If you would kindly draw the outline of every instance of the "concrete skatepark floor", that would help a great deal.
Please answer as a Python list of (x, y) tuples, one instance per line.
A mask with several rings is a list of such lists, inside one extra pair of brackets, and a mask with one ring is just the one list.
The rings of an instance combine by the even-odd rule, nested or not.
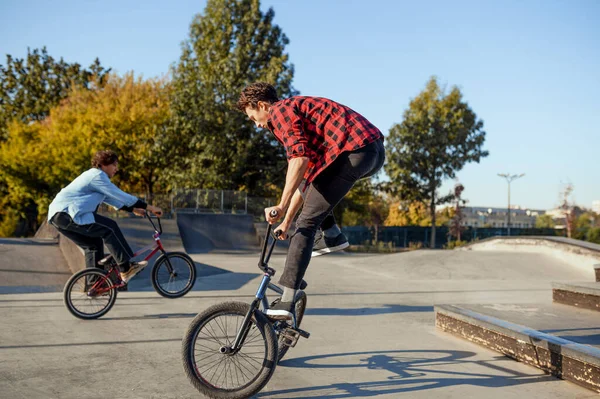
[[(594, 393), (488, 350), (437, 330), (434, 325), (433, 305), (447, 303), (482, 304), (551, 303), (551, 281), (580, 281), (587, 278), (580, 270), (547, 256), (496, 251), (474, 252), (420, 250), (407, 253), (383, 255), (335, 254), (313, 259), (307, 275), (308, 309), (302, 327), (311, 333), (310, 339), (300, 341), (277, 368), (269, 384), (257, 398), (358, 398), (368, 397), (521, 398), (597, 398)], [(197, 398), (201, 396), (188, 381), (183, 371), (180, 353), (181, 338), (194, 315), (214, 303), (231, 300), (250, 301), (258, 285), (257, 254), (207, 254), (193, 254), (194, 261), (219, 269), (219, 273), (200, 276), (193, 292), (178, 300), (164, 299), (151, 290), (121, 293), (114, 308), (103, 318), (93, 322), (74, 319), (64, 307), (60, 293), (12, 294), (0, 295), (0, 393), (6, 398)], [(285, 258), (277, 253), (270, 262), (280, 275)], [(133, 280), (147, 281), (142, 275)]]

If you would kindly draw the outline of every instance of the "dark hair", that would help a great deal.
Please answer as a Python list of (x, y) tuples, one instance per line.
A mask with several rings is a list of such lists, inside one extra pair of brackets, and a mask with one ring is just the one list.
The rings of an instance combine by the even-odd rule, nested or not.
[(102, 150), (95, 153), (91, 160), (92, 167), (97, 168), (101, 166), (105, 166), (110, 165), (118, 161), (118, 157), (117, 157), (116, 153), (110, 150)]
[(254, 109), (257, 107), (258, 100), (272, 104), (279, 101), (276, 90), (273, 85), (265, 82), (256, 82), (245, 87), (242, 91), (239, 99), (236, 105), (239, 110), (243, 112), (249, 106)]

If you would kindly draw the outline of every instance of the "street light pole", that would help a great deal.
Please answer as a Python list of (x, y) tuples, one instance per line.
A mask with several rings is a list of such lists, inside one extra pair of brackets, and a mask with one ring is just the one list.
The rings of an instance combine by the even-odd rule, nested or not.
[(508, 221), (507, 219), (508, 236), (510, 236), (510, 228), (511, 224), (510, 219), (511, 215), (510, 206), (510, 185), (512, 181), (522, 177), (526, 175), (523, 173), (519, 175), (502, 174), (498, 174), (498, 176), (505, 178), (508, 184)]

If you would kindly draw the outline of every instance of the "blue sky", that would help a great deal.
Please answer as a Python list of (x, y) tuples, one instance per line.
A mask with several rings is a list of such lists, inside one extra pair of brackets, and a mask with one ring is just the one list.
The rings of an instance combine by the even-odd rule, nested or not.
[[(506, 206), (506, 183), (496, 173), (527, 173), (512, 185), (512, 203), (526, 207), (546, 209), (557, 205), (561, 182), (570, 181), (574, 186), (574, 198), (578, 204), (590, 207), (593, 200), (600, 200), (600, 169), (597, 155), (600, 145), (600, 0), (484, 1), (305, 0), (301, 1), (271, 0), (262, 2), (263, 8), (274, 7), (276, 20), (291, 41), (287, 49), (296, 70), (294, 85), (302, 94), (325, 96), (350, 106), (366, 116), (386, 134), (392, 125), (400, 122), (410, 100), (421, 91), (430, 76), (435, 75), (447, 86), (458, 85), (472, 108), (484, 122), (487, 135), (485, 147), (491, 154), (479, 164), (470, 164), (457, 174), (465, 187), (465, 196), (473, 206)], [(5, 63), (5, 53), (22, 58), (28, 48), (47, 46), (51, 55), (88, 66), (97, 57), (120, 74), (130, 70), (149, 78), (168, 73), (169, 67), (180, 56), (180, 43), (185, 39), (193, 16), (203, 10), (206, 1), (115, 1), (109, 0), (49, 1), (3, 0), (0, 4), (0, 64)], [(455, 182), (447, 181), (442, 191), (448, 191)]]

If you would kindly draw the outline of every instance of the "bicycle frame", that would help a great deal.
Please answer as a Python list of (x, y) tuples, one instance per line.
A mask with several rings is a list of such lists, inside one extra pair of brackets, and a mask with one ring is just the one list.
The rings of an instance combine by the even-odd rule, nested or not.
[[(271, 278), (275, 275), (276, 271), (268, 266), (269, 261), (278, 238), (272, 234), (272, 227), (269, 223), (267, 230), (258, 266), (264, 273), (260, 284), (249, 310), (244, 319), (235, 339), (234, 343), (230, 349), (233, 353), (237, 352), (243, 344), (249, 332), (250, 320), (255, 311), (258, 309), (261, 303), (264, 310), (269, 309), (269, 304), (266, 295), (266, 290), (270, 289), (282, 295), (284, 291), (279, 287), (271, 283)], [(297, 328), (295, 313), (292, 319), (292, 328)]]
[[(160, 223), (160, 218), (157, 218), (158, 224), (158, 229), (148, 212), (146, 210), (145, 216), (153, 226), (154, 231), (153, 235), (154, 243), (140, 249), (134, 253), (132, 257), (138, 256), (146, 252), (151, 251), (144, 259), (144, 261), (148, 261), (159, 251), (164, 255), (166, 252), (160, 239), (163, 231), (161, 221)], [(114, 286), (118, 289), (126, 285), (121, 279), (113, 258), (113, 262), (107, 274), (106, 278), (110, 278), (113, 273), (119, 282)], [(173, 268), (169, 259), (167, 257), (166, 262), (169, 273), (173, 274)], [(95, 296), (111, 290), (106, 288), (104, 289), (100, 289), (94, 292)], [(98, 283), (106, 280), (100, 280), (91, 287), (90, 291), (94, 290)]]

